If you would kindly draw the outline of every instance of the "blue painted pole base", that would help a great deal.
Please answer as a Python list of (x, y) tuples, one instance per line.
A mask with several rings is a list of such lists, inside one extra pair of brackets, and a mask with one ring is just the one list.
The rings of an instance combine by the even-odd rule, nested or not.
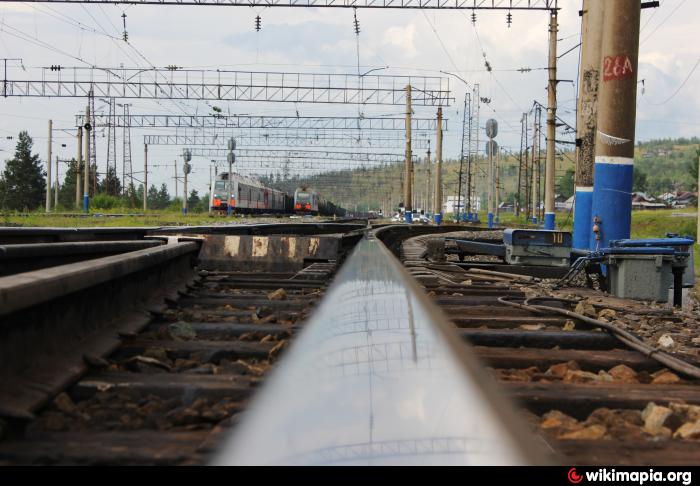
[(86, 213), (90, 212), (89, 211), (89, 195), (85, 194), (83, 198), (83, 211)]
[(555, 213), (545, 213), (544, 224), (544, 229), (547, 230), (554, 230), (556, 226), (555, 219)]
[(576, 187), (575, 199), (573, 229), (573, 247), (578, 249), (589, 250), (589, 242), (592, 234), (593, 224), (592, 211), (593, 187)]
[(406, 223), (412, 223), (413, 218), (412, 217), (412, 212), (408, 211), (407, 210), (404, 214), (404, 218)]
[(183, 207), (182, 210), (182, 212), (185, 216), (187, 213), (187, 208)]
[(532, 216), (531, 223), (536, 225), (537, 223), (538, 225), (538, 219), (537, 217), (533, 217)]
[(493, 228), (494, 226), (494, 217), (493, 213), (488, 212), (488, 228)]
[(442, 222), (442, 214), (435, 214), (434, 217), (435, 224), (438, 226), (440, 226)]
[(461, 215), (461, 221), (463, 222), (467, 222), (469, 219), (469, 215), (466, 213), (465, 213)]
[[(604, 156), (596, 156), (594, 171), (594, 185), (591, 216), (599, 218), (600, 239), (600, 249), (608, 246), (611, 240), (625, 239), (630, 238), (632, 201), (631, 195), (633, 184), (633, 158)], [(597, 243), (595, 234), (591, 232), (589, 240), (589, 249), (594, 249)]]

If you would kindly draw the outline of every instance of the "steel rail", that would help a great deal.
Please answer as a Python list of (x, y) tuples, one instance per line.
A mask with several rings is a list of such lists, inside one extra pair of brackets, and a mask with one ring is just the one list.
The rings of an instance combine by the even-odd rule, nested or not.
[(5, 315), (55, 299), (156, 265), (185, 254), (195, 252), (199, 247), (194, 241), (155, 247), (103, 258), (8, 276), (0, 277), (0, 316)]
[[(213, 464), (316, 465), (519, 465), (548, 463), (548, 458), (515, 416), (508, 403), (493, 386), (474, 356), (379, 239), (371, 236), (358, 243), (319, 306), (251, 406), (249, 414), (231, 434), (214, 460)], [(369, 325), (376, 316), (390, 322), (384, 329)], [(331, 357), (343, 367), (322, 366)], [(367, 322), (364, 331), (357, 328), (360, 322)]]

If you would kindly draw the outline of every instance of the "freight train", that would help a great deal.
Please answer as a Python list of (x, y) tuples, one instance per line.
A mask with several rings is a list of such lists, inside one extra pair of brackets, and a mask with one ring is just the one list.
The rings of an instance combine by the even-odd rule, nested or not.
[(289, 196), (285, 192), (269, 187), (254, 179), (235, 173), (230, 174), (226, 172), (217, 175), (214, 182), (210, 197), (210, 206), (212, 210), (227, 211), (229, 204), (234, 212), (239, 213), (309, 214), (327, 216), (346, 216), (346, 210), (324, 200), (315, 190), (305, 187), (296, 188), (293, 196)]

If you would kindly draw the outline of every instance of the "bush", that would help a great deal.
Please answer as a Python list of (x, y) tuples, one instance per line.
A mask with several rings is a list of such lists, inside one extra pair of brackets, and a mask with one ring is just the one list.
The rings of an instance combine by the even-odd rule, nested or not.
[(117, 197), (105, 194), (96, 194), (90, 202), (90, 206), (95, 209), (112, 209), (120, 207), (122, 203), (121, 199)]

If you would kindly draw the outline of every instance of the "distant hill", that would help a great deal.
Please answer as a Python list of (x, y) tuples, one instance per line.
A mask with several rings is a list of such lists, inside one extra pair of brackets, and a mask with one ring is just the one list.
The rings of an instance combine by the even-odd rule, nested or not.
[[(364, 211), (381, 209), (386, 212), (395, 211), (403, 200), (403, 186), (404, 170), (403, 163), (388, 163), (305, 176), (297, 175), (263, 177), (262, 181), (291, 194), (298, 186), (308, 186), (317, 190), (325, 198), (348, 209)], [(695, 137), (691, 139), (655, 140), (639, 143), (635, 149), (635, 190), (656, 195), (675, 190), (684, 191), (696, 190), (697, 177), (691, 166), (697, 159), (697, 150), (700, 145), (700, 139)], [(414, 164), (414, 208), (432, 209), (430, 202), (434, 189), (435, 165), (433, 159), (428, 166), (423, 157)], [(500, 192), (502, 201), (512, 202), (518, 193), (519, 158), (518, 154), (502, 156), (500, 163)], [(567, 197), (573, 194), (575, 151), (558, 152), (556, 163), (556, 175), (557, 193)], [(460, 165), (459, 160), (449, 159), (443, 162), (443, 192), (445, 197), (457, 195)], [(486, 201), (488, 165), (486, 158), (479, 158), (476, 169), (476, 194)], [(464, 195), (466, 180), (466, 162), (463, 167), (462, 190)], [(544, 171), (544, 152), (542, 152), (542, 166)]]

